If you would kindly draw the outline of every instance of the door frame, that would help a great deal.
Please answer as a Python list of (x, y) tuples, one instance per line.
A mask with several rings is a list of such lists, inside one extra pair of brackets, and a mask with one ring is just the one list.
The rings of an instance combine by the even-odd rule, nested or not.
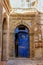
[[(28, 37), (29, 37), (29, 48), (30, 48), (30, 35), (29, 35), (29, 29), (27, 28), (27, 26), (24, 25), (22, 25), (25, 26), (27, 29), (28, 30), (28, 34), (29, 36)], [(18, 28), (20, 25), (19, 25), (15, 28), (16, 31), (16, 28)], [(15, 58), (19, 58), (19, 57), (17, 57), (15, 56)], [(30, 49), (29, 49), (29, 53), (30, 53)], [(15, 33), (15, 34), (17, 34)], [(29, 58), (31, 58), (29, 57)], [(15, 40), (14, 40), (15, 41)], [(29, 55), (30, 56), (30, 55)], [(21, 58), (21, 57), (20, 58)], [(24, 57), (23, 57), (24, 58)]]

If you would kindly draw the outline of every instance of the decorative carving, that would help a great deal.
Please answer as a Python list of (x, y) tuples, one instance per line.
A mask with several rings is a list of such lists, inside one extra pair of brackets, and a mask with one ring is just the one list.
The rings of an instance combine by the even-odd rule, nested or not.
[(42, 42), (37, 42), (39, 43), (35, 43), (35, 48), (42, 48), (43, 46)]

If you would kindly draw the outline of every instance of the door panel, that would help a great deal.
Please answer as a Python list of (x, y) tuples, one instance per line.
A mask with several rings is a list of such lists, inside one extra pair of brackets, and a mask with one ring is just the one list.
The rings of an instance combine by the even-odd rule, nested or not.
[(29, 57), (30, 55), (30, 46), (29, 37), (28, 33), (22, 32), (21, 31), (18, 35), (18, 57)]

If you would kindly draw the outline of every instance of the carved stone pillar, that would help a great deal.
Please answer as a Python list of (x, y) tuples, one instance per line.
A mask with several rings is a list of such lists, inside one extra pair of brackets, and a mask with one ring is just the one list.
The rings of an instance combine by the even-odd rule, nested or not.
[(6, 60), (10, 59), (9, 58), (9, 16), (7, 14), (7, 51), (6, 49), (7, 53), (7, 57)]

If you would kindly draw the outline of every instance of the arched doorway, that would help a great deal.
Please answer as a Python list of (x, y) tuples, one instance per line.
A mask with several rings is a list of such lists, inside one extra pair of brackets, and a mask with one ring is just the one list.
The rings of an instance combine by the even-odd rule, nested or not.
[(5, 61), (6, 59), (6, 49), (7, 37), (7, 23), (6, 16), (3, 20), (2, 31), (2, 58), (1, 59)]
[(23, 25), (20, 25), (16, 27), (15, 32), (15, 56), (18, 57), (26, 57), (26, 58), (30, 57), (30, 40), (29, 35), (29, 31), (27, 27)]

